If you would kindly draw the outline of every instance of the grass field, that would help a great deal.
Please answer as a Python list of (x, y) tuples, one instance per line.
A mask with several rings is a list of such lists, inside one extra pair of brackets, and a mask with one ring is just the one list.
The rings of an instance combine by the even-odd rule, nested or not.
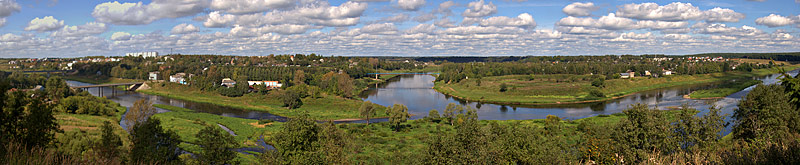
[(128, 132), (122, 128), (119, 124), (121, 119), (121, 115), (126, 112), (126, 108), (121, 106), (117, 105), (117, 112), (112, 116), (99, 116), (84, 114), (77, 114), (63, 113), (61, 112), (53, 114), (56, 120), (60, 127), (64, 132), (56, 134), (56, 137), (61, 136), (65, 133), (79, 131), (85, 131), (93, 139), (99, 139), (101, 134), (100, 128), (106, 120), (107, 121), (111, 122), (114, 129), (115, 134), (119, 135), (123, 142), (123, 146), (130, 146), (130, 141), (128, 138)]
[[(277, 132), (283, 123), (277, 122), (263, 124), (259, 124), (257, 120), (236, 118), (204, 113), (196, 113), (189, 109), (166, 105), (156, 104), (155, 107), (170, 110), (171, 112), (160, 113), (152, 116), (161, 120), (164, 129), (173, 130), (177, 132), (183, 142), (179, 146), (185, 150), (193, 153), (197, 153), (201, 151), (200, 147), (193, 144), (198, 141), (196, 134), (207, 125), (217, 126), (217, 124), (223, 125), (238, 135), (234, 137), (241, 147), (259, 147), (257, 141), (263, 134), (265, 138), (271, 137), (270, 133)], [(237, 159), (241, 161), (245, 164), (253, 163), (256, 156), (239, 153)]]
[[(363, 101), (354, 99), (350, 99), (323, 94), (322, 98), (313, 98), (309, 97), (302, 99), (303, 105), (297, 109), (289, 109), (282, 107), (282, 103), (279, 97), (275, 94), (259, 94), (253, 93), (247, 94), (241, 97), (228, 97), (220, 95), (216, 92), (206, 92), (197, 90), (187, 86), (173, 83), (165, 83), (163, 86), (155, 84), (151, 85), (151, 89), (138, 91), (143, 93), (168, 97), (178, 99), (212, 104), (250, 110), (266, 111), (279, 116), (292, 117), (306, 112), (313, 118), (319, 120), (326, 120), (349, 119), (361, 118), (358, 110)], [(385, 108), (381, 106), (377, 112), (375, 117), (386, 117)]]
[[(457, 83), (450, 83), (436, 82), (434, 89), (442, 93), (466, 100), (492, 103), (509, 104), (542, 104), (565, 103), (577, 103), (607, 100), (642, 91), (678, 86), (702, 84), (726, 81), (776, 73), (776, 69), (759, 69), (751, 72), (742, 72), (734, 71), (730, 72), (696, 75), (674, 75), (658, 78), (638, 77), (631, 79), (614, 79), (605, 81), (605, 87), (599, 88), (591, 86), (591, 79), (589, 75), (536, 75), (532, 81), (529, 75), (513, 75), (486, 77), (482, 78), (480, 87), (475, 79), (467, 79)], [(590, 90), (600, 90), (606, 97), (594, 97), (589, 95)], [(800, 65), (791, 65), (783, 67), (788, 71), (793, 69), (800, 68)], [(501, 84), (507, 84), (508, 89), (505, 93), (499, 91)]]
[(722, 84), (715, 88), (695, 91), (689, 94), (689, 97), (693, 99), (700, 99), (715, 98), (724, 97), (740, 91), (748, 87), (761, 83), (761, 80), (756, 80), (749, 79), (745, 80), (741, 80), (734, 82), (729, 82)]

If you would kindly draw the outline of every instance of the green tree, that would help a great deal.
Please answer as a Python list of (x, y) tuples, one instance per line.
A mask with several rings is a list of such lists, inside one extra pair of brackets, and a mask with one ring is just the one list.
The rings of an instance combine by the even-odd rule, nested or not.
[(647, 154), (654, 151), (670, 151), (669, 139), (670, 125), (669, 120), (664, 120), (664, 116), (661, 110), (653, 109), (648, 108), (646, 104), (637, 104), (628, 109), (623, 111), (627, 118), (622, 120), (618, 125), (616, 133), (619, 135), (614, 136), (614, 140), (620, 144), (619, 148), (626, 161), (629, 160), (632, 162), (639, 162), (647, 159)]
[(236, 152), (231, 149), (236, 149), (238, 145), (234, 137), (217, 126), (213, 125), (207, 125), (202, 129), (195, 135), (199, 141), (196, 143), (202, 147), (202, 152), (198, 154), (201, 161), (210, 164), (237, 164), (237, 162), (233, 159), (236, 158)]
[(110, 160), (117, 159), (120, 155), (121, 148), (120, 148), (123, 144), (119, 136), (113, 132), (114, 130), (110, 121), (105, 121), (101, 127), (101, 137), (99, 142), (95, 145), (94, 150), (105, 160)]
[(598, 78), (594, 80), (591, 83), (592, 86), (596, 87), (601, 88), (605, 87), (604, 81), (606, 80), (602, 78)]
[(295, 90), (285, 90), (281, 93), (280, 97), (283, 103), (283, 106), (288, 108), (291, 109), (295, 109), (301, 107), (303, 104), (301, 97), (302, 94)]
[(440, 116), (438, 111), (439, 110), (434, 109), (430, 110), (428, 115), (427, 118), (433, 122), (437, 122), (440, 121)]
[(175, 131), (168, 130), (164, 130), (161, 125), (161, 121), (156, 118), (151, 118), (145, 121), (137, 123), (132, 126), (130, 135), (132, 144), (129, 156), (131, 162), (137, 164), (167, 164), (177, 162), (179, 161), (178, 157), (180, 154), (180, 149), (177, 147), (180, 142), (179, 137)]
[(554, 115), (547, 115), (545, 121), (545, 130), (548, 131), (549, 134), (557, 134), (561, 131), (562, 127), (561, 118), (558, 117)]
[(395, 130), (396, 131), (400, 130), (402, 123), (406, 122), (409, 117), (410, 117), (408, 113), (408, 109), (405, 105), (399, 104), (394, 104), (393, 106), (389, 108), (389, 114), (390, 116), (389, 121), (392, 126)]
[(366, 119), (367, 120), (367, 124), (368, 126), (370, 122), (370, 118), (376, 113), (377, 109), (377, 105), (369, 101), (364, 101), (366, 102), (363, 102), (359, 109), (360, 115)]
[(351, 144), (349, 142), (351, 139), (345, 131), (341, 130), (337, 127), (335, 123), (331, 122), (326, 122), (320, 126), (320, 130), (319, 134), (320, 152), (325, 154), (324, 158), (324, 162), (332, 164), (349, 164), (350, 156), (348, 153)]
[(294, 72), (293, 84), (296, 85), (306, 84), (305, 83), (306, 79), (305, 72), (302, 70), (299, 69)]
[(72, 91), (66, 82), (64, 81), (59, 77), (55, 76), (48, 79), (46, 85), (45, 84), (45, 89), (49, 98), (52, 100), (59, 100), (63, 98), (65, 98), (72, 95)]
[(303, 114), (295, 118), (291, 119), (285, 123), (283, 128), (273, 136), (273, 141), (277, 150), (277, 158), (279, 158), (276, 164), (286, 164), (291, 162), (293, 164), (320, 164), (323, 162), (321, 153), (316, 152), (319, 148), (319, 132), (320, 128), (313, 119), (311, 119), (307, 114)]
[(732, 132), (735, 139), (742, 139), (749, 140), (765, 138), (781, 138), (797, 132), (800, 120), (796, 107), (790, 103), (790, 99), (785, 95), (785, 86), (775, 85), (763, 85), (759, 84), (746, 95), (744, 99), (739, 101), (738, 108), (734, 110), (733, 118), (736, 119)]
[(460, 113), (464, 110), (463, 107), (458, 105), (454, 103), (449, 103), (444, 111), (443, 118), (448, 121), (452, 126), (456, 118), (456, 114), (459, 113)]
[(500, 87), (499, 91), (502, 92), (508, 91), (507, 90), (507, 84), (503, 83), (500, 85)]

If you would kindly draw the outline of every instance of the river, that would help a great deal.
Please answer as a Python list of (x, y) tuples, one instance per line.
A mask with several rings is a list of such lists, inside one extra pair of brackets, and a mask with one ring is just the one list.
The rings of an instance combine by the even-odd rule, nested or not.
[[(720, 99), (710, 100), (698, 100), (682, 98), (683, 96), (693, 91), (715, 87), (715, 85), (706, 85), (684, 86), (645, 91), (609, 101), (583, 104), (575, 104), (532, 106), (485, 104), (460, 100), (445, 95), (433, 90), (435, 77), (428, 75), (406, 75), (392, 79), (376, 88), (370, 88), (359, 96), (364, 100), (385, 106), (390, 106), (394, 104), (405, 104), (409, 109), (409, 113), (415, 115), (410, 119), (418, 119), (426, 116), (431, 109), (440, 110), (440, 115), (448, 103), (453, 103), (478, 109), (479, 120), (510, 120), (543, 119), (548, 115), (554, 115), (572, 120), (606, 114), (618, 113), (636, 103), (643, 103), (656, 108), (665, 109), (686, 104), (701, 111), (700, 116), (707, 111), (710, 105), (715, 105), (722, 108), (721, 112), (730, 116), (735, 108), (738, 101), (750, 91), (752, 86), (741, 91)], [(152, 100), (154, 104), (163, 104), (190, 109), (200, 112), (232, 117), (251, 119), (269, 119), (282, 122), (288, 118), (261, 111), (253, 111), (182, 100), (134, 92), (127, 92), (115, 89), (116, 94), (112, 96), (112, 89), (104, 86), (103, 95), (125, 107), (131, 107), (135, 101), (143, 98)], [(766, 84), (772, 84), (778, 82), (779, 73), (766, 76), (752, 77), (756, 79), (761, 80)], [(67, 81), (70, 86), (92, 85), (87, 83), (72, 81)], [(92, 95), (98, 95), (100, 90), (96, 87), (88, 90)], [(799, 70), (792, 70), (789, 74), (796, 75)], [(726, 135), (730, 130), (729, 126), (723, 131)], [(123, 121), (119, 123), (123, 128), (127, 128)], [(726, 117), (725, 121), (730, 122), (732, 118)], [(157, 108), (160, 113), (168, 111)], [(385, 118), (371, 121), (385, 121)]]

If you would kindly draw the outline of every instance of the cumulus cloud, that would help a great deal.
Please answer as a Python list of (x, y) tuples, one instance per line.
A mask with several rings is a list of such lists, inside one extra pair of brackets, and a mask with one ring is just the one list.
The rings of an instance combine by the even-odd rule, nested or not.
[(433, 13), (424, 13), (426, 14), (421, 14), (414, 17), (413, 20), (421, 23), (430, 21), (435, 19), (438, 17)]
[(173, 27), (171, 31), (172, 34), (185, 34), (199, 31), (199, 28), (195, 27), (194, 25), (190, 24), (182, 23), (184, 24), (180, 24)]
[(770, 16), (762, 17), (761, 17), (755, 20), (756, 24), (760, 25), (764, 25), (770, 27), (774, 27), (785, 26), (797, 23), (800, 19), (799, 20), (800, 16), (795, 17), (793, 20), (793, 18), (785, 17), (780, 15), (772, 14), (768, 15)]
[(580, 3), (582, 2), (577, 2), (570, 4), (563, 8), (562, 11), (566, 14), (570, 16), (590, 16), (592, 11), (599, 9), (599, 8), (595, 6), (592, 2)]
[(361, 28), (356, 30), (361, 33), (372, 34), (394, 34), (397, 32), (397, 28), (394, 24), (390, 23), (381, 23), (379, 24), (373, 24), (365, 25), (365, 26)]
[(107, 27), (104, 23), (90, 22), (83, 25), (75, 26), (66, 26), (61, 29), (62, 30), (56, 31), (51, 33), (50, 36), (55, 37), (83, 37), (95, 35), (100, 34), (106, 31)]
[(694, 20), (703, 20), (709, 22), (737, 22), (745, 17), (745, 15), (734, 11), (730, 9), (715, 8), (707, 11), (703, 11), (690, 3), (674, 2), (667, 5), (661, 6), (655, 3), (627, 4), (618, 7), (616, 14), (621, 17), (631, 18), (643, 20), (679, 21)]
[(421, 33), (430, 33), (434, 32), (435, 29), (436, 31), (436, 27), (434, 25), (430, 24), (419, 24), (415, 26), (406, 30), (406, 33), (412, 34)]
[(120, 25), (139, 25), (148, 24), (159, 19), (170, 18), (175, 18), (191, 16), (201, 12), (207, 7), (209, 2), (206, 0), (154, 0), (148, 4), (143, 4), (142, 2), (134, 3), (129, 3), (109, 2), (98, 4), (94, 9), (92, 16), (96, 18), (98, 21), (108, 23)]
[(112, 34), (110, 39), (113, 41), (123, 41), (130, 40), (131, 36), (131, 34), (126, 32), (116, 32)]
[(267, 11), (271, 9), (291, 7), (295, 4), (295, 0), (211, 0), (210, 8), (215, 10), (222, 11), (233, 14), (247, 14)]
[(425, 5), (426, 1), (424, 0), (398, 0), (397, 3), (399, 8), (406, 10), (413, 11), (415, 11)]
[(397, 14), (390, 17), (381, 18), (381, 19), (377, 21), (381, 22), (403, 22), (408, 21), (410, 16), (409, 15), (404, 13), (399, 13), (401, 14)]
[(535, 21), (531, 15), (527, 13), (519, 14), (516, 18), (512, 18), (504, 16), (491, 17), (483, 20), (480, 23), (481, 26), (498, 26), (502, 27), (504, 26), (519, 27), (527, 29), (532, 29), (536, 27), (537, 25)]
[(36, 31), (40, 32), (51, 31), (57, 30), (63, 27), (64, 27), (64, 21), (55, 19), (53, 16), (48, 16), (41, 18), (37, 17), (32, 20), (28, 23), (27, 27), (24, 28), (24, 30), (29, 31)]
[[(627, 18), (618, 17), (613, 13), (609, 13), (608, 15), (600, 17), (599, 19), (596, 19), (588, 17), (574, 17), (570, 16), (563, 18), (556, 23), (557, 26), (579, 27), (594, 28), (608, 30), (624, 30), (641, 29), (662, 30), (663, 33), (666, 30), (673, 30), (683, 28), (688, 28), (689, 23), (685, 21), (672, 22), (668, 21), (659, 21), (645, 20), (635, 21), (631, 19)], [(579, 28), (578, 30), (584, 30)]]
[(21, 9), (20, 5), (18, 4), (13, 0), (0, 0), (0, 27), (4, 26), (6, 21), (6, 17), (10, 16), (12, 13), (19, 12)]
[(481, 1), (477, 1), (468, 3), (468, 7), (467, 8), (462, 14), (462, 16), (467, 17), (483, 17), (491, 15), (496, 13), (497, 11), (497, 6), (495, 6), (491, 1), (487, 4), (484, 3), (484, 0), (479, 0)]
[(219, 13), (221, 12), (217, 11), (216, 11), (209, 13), (204, 22), (203, 21), (203, 26), (213, 28), (218, 28), (231, 26), (229, 25), (234, 22), (236, 18), (234, 15), (224, 15)]

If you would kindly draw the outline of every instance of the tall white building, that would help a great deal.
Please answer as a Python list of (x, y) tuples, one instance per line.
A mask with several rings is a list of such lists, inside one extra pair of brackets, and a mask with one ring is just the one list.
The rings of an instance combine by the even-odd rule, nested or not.
[(158, 56), (158, 52), (138, 52), (136, 53), (126, 53), (126, 56), (140, 57), (147, 58), (152, 57), (156, 57)]

